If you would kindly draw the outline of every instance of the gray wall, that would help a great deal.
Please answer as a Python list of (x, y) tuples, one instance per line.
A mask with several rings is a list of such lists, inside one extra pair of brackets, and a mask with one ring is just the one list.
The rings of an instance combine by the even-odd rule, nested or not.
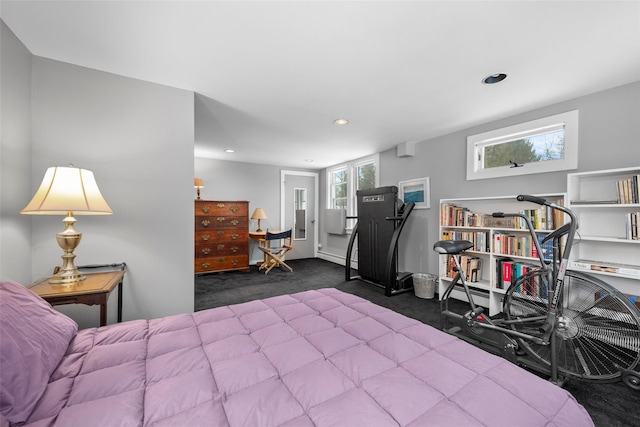
[[(244, 200), (249, 201), (249, 217), (253, 212), (256, 207), (262, 207), (268, 218), (260, 222), (262, 230), (280, 228), (281, 206), (281, 173), (282, 167), (277, 166), (218, 160), (196, 157), (194, 161), (195, 176), (203, 179), (204, 187), (201, 191), (201, 200)], [(250, 241), (250, 260), (256, 262), (262, 259), (263, 255), (254, 243)], [(249, 230), (257, 230), (257, 220), (250, 220)], [(309, 171), (301, 169), (284, 168), (288, 170)], [(196, 136), (198, 133), (198, 120), (196, 120)], [(200, 108), (196, 102), (196, 111)], [(193, 189), (193, 198), (197, 197)]]
[[(437, 256), (431, 248), (438, 238), (439, 200), (445, 198), (502, 196), (523, 193), (539, 194), (566, 191), (566, 174), (572, 172), (638, 166), (640, 162), (640, 82), (597, 93), (443, 136), (416, 144), (414, 157), (402, 158), (397, 157), (395, 148), (380, 154), (380, 186), (397, 185), (399, 181), (429, 176), (431, 181), (431, 209), (414, 210), (401, 237), (400, 248), (400, 270), (415, 272), (437, 272)], [(567, 111), (579, 109), (579, 169), (571, 171), (472, 181), (466, 181), (466, 136)], [(196, 159), (195, 164), (196, 175), (205, 178), (204, 198), (249, 199), (252, 209), (259, 206), (265, 209), (270, 219), (265, 223), (274, 228), (279, 217), (279, 167), (214, 160)], [(326, 174), (322, 169), (319, 184), (320, 220), (319, 242), (322, 246), (320, 257), (343, 264), (349, 236), (326, 235), (321, 215), (326, 205)], [(257, 224), (251, 223), (254, 230)]]
[[(566, 191), (566, 173), (636, 166), (640, 165), (640, 82), (631, 84), (554, 105), (417, 144), (415, 158), (398, 158), (394, 149), (381, 154), (381, 185), (396, 185), (401, 180), (429, 176), (431, 180), (431, 210), (415, 210), (404, 233), (405, 238), (401, 247), (401, 270), (437, 272), (437, 256), (432, 249), (433, 244), (438, 238), (439, 200), (445, 198), (515, 195), (521, 193), (540, 194)], [(576, 109), (579, 110), (579, 147), (578, 170), (471, 181), (466, 181), (466, 136)]]
[[(564, 102), (519, 115), (417, 143), (414, 157), (398, 158), (394, 149), (383, 152), (380, 157), (380, 186), (398, 185), (399, 181), (428, 176), (431, 182), (431, 209), (413, 211), (403, 232), (399, 247), (399, 266), (402, 271), (437, 273), (439, 259), (431, 247), (438, 240), (439, 200), (446, 198), (481, 197), (515, 195), (521, 193), (540, 194), (566, 191), (566, 174), (573, 172), (640, 166), (640, 82), (631, 84)], [(466, 160), (467, 136), (568, 111), (579, 109), (579, 149), (578, 170), (473, 181), (466, 181)], [(322, 257), (334, 260), (342, 260), (345, 254), (349, 236), (331, 236), (321, 232)], [(323, 172), (321, 180), (321, 195), (326, 191), (326, 177)]]
[(31, 127), (30, 111), (31, 107), (30, 96), (31, 54), (4, 23), (0, 20), (0, 52), (1, 56), (0, 87), (1, 116), (0, 171), (0, 278), (22, 283), (29, 282), (31, 278), (31, 223), (29, 217), (19, 214), (19, 210), (25, 207), (32, 195), (32, 189), (30, 177), (31, 163), (30, 131)]
[[(31, 175), (34, 192), (48, 166), (73, 164), (93, 171), (101, 191), (115, 214), (107, 216), (77, 216), (76, 229), (84, 234), (76, 253), (77, 265), (125, 261), (128, 265), (124, 293), (124, 319), (149, 318), (192, 311), (194, 296), (193, 265), (193, 207), (191, 203), (193, 184), (193, 93), (41, 58), (34, 56), (32, 87), (32, 133), (33, 171)], [(37, 216), (32, 218), (33, 234), (32, 271), (35, 277), (47, 276), (59, 261), (60, 251), (53, 235), (61, 229), (61, 217)], [(79, 310), (84, 307), (73, 306), (68, 309)]]
[[(193, 201), (194, 95), (190, 92), (118, 76), (43, 58), (30, 56), (16, 38), (9, 37), (3, 24), (2, 65), (3, 138), (2, 143), (2, 279), (14, 279), (26, 284), (51, 274), (53, 267), (60, 264), (62, 251), (55, 242), (55, 234), (63, 229), (62, 216), (22, 216), (17, 214), (30, 200), (48, 167), (70, 163), (93, 171), (101, 191), (115, 213), (109, 216), (77, 216), (76, 229), (84, 234), (76, 253), (77, 265), (126, 261), (128, 265), (124, 293), (124, 319), (150, 318), (193, 311), (194, 290), (193, 267)], [(71, 315), (83, 328), (98, 324), (98, 307), (61, 306), (59, 310)], [(112, 295), (109, 322), (115, 318), (115, 295)], [(10, 182), (17, 187), (5, 191)]]

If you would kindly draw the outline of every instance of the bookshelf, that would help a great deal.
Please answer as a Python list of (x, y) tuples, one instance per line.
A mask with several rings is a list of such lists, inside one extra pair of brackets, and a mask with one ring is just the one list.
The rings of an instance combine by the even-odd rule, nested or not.
[(571, 256), (570, 269), (587, 272), (598, 277), (628, 295), (640, 295), (640, 239), (638, 235), (638, 222), (640, 215), (640, 200), (639, 194), (640, 167), (635, 167), (567, 174), (567, 196), (568, 206), (575, 211), (579, 221), (578, 235)]
[[(463, 254), (462, 264), (467, 270), (467, 277), (474, 278), (469, 283), (475, 302), (489, 309), (490, 316), (502, 311), (502, 301), (508, 285), (504, 282), (516, 279), (518, 274), (522, 274), (531, 266), (540, 265), (536, 254), (532, 253), (533, 243), (526, 227), (519, 219), (509, 218), (494, 218), (490, 215), (494, 212), (523, 212), (531, 218), (537, 229), (539, 238), (549, 233), (565, 222), (564, 214), (552, 215), (551, 210), (529, 202), (517, 202), (516, 195), (495, 197), (474, 198), (440, 199), (439, 239), (445, 240), (462, 239), (474, 242), (474, 247)], [(439, 256), (438, 294), (442, 296), (446, 288), (451, 282), (453, 275), (448, 257)], [(561, 204), (566, 204), (564, 193), (536, 195)], [(451, 295), (456, 299), (466, 300), (466, 295), (462, 292), (454, 289)], [(508, 278), (504, 276), (504, 272), (510, 273)]]

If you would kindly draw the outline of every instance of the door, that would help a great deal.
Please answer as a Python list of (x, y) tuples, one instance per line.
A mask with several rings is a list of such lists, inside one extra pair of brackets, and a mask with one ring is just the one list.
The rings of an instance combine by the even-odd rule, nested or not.
[(293, 259), (312, 258), (317, 256), (317, 213), (318, 174), (311, 172), (289, 171), (281, 171), (281, 230), (292, 229), (293, 241), (293, 248), (287, 255), (287, 259)]

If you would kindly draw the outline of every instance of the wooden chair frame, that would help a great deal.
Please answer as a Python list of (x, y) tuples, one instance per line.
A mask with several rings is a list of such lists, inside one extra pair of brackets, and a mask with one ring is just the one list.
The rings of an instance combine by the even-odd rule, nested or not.
[[(264, 254), (264, 262), (260, 265), (259, 270), (265, 270), (265, 274), (268, 274), (274, 267), (278, 266), (293, 271), (291, 267), (284, 261), (285, 254), (293, 248), (292, 229), (278, 233), (272, 233), (267, 230), (264, 241), (260, 241), (259, 248)], [(273, 246), (273, 242), (277, 242), (276, 241), (280, 243), (277, 246)]]

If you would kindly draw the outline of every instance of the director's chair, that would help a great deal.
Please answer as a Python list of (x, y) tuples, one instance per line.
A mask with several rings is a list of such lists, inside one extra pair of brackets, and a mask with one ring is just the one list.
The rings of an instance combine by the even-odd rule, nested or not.
[(259, 245), (259, 249), (264, 252), (265, 259), (258, 270), (265, 269), (265, 274), (267, 274), (276, 266), (284, 267), (290, 271), (292, 271), (291, 267), (285, 263), (284, 258), (287, 252), (292, 249), (292, 230), (290, 230), (278, 233), (272, 233), (267, 230), (264, 241)]

